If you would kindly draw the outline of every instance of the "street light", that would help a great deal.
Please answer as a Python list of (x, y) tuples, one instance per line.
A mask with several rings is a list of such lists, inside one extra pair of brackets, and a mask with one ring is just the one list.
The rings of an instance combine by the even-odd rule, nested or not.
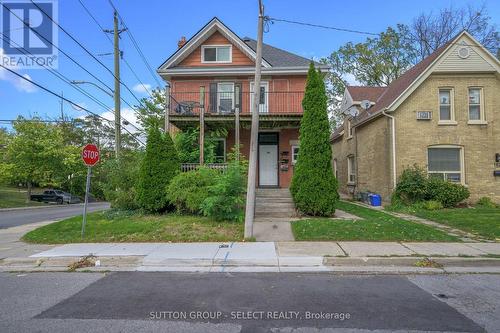
[(96, 87), (108, 95), (113, 98), (114, 96), (114, 91), (110, 89), (108, 91), (104, 89), (100, 86), (94, 83), (89, 81), (73, 80), (69, 83), (77, 85), (80, 84), (90, 84)]

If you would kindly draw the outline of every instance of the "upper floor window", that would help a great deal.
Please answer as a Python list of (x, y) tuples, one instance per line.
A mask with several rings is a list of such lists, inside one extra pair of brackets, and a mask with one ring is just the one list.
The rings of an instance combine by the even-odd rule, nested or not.
[(452, 146), (435, 146), (428, 148), (428, 169), (429, 177), (437, 178), (454, 182), (463, 183), (463, 152), (462, 147)]
[(348, 134), (347, 138), (351, 138), (353, 134), (352, 123), (351, 124), (351, 119), (347, 119), (346, 121), (347, 129), (347, 136)]
[(218, 112), (232, 112), (234, 108), (234, 82), (221, 82), (217, 84), (217, 92), (218, 90), (217, 96)]
[(450, 122), (454, 121), (453, 98), (453, 90), (448, 88), (449, 89), (439, 89), (439, 121), (442, 122)]
[(347, 157), (348, 167), (348, 183), (355, 183), (356, 179), (355, 162), (355, 157), (352, 155)]
[(203, 45), (202, 48), (202, 63), (230, 63), (232, 60), (231, 52), (233, 47), (230, 45)]
[(469, 88), (468, 96), (469, 96), (468, 100), (469, 106), (469, 122), (481, 122), (485, 120), (484, 113), (483, 100), (483, 96), (482, 88)]

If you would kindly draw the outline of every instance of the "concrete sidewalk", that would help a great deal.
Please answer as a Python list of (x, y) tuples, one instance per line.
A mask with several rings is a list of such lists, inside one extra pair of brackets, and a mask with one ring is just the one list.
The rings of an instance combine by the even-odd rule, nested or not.
[(12, 257), (0, 261), (0, 270), (6, 271), (39, 270), (67, 270), (68, 265), (78, 261), (83, 257), (92, 255), (90, 267), (83, 267), (79, 270), (173, 271), (214, 272), (295, 272), (318, 271), (343, 272), (421, 273), (480, 272), (500, 273), (500, 243), (418, 243), (396, 242), (237, 242), (233, 243), (90, 243), (61, 245), (26, 257)]

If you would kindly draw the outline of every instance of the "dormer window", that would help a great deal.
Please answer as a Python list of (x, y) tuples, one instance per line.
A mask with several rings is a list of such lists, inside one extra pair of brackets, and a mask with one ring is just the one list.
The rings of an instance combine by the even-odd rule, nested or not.
[(232, 63), (232, 45), (203, 45), (201, 54), (202, 58), (202, 63)]

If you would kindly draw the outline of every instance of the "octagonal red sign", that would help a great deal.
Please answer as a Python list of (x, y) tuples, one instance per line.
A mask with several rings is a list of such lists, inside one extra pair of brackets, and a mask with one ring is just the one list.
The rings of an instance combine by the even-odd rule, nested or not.
[(93, 166), (99, 161), (100, 157), (99, 149), (98, 149), (96, 145), (92, 144), (88, 144), (83, 148), (82, 153), (82, 158), (84, 162), (87, 166)]

